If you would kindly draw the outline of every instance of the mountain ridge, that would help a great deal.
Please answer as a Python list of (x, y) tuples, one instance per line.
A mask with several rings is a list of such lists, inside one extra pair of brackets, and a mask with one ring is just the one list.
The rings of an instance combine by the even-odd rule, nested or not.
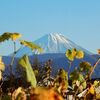
[[(79, 63), (82, 61), (86, 61), (90, 63), (91, 63), (92, 66), (95, 64), (98, 59), (94, 56), (96, 55), (91, 56), (93, 55), (85, 54), (83, 59), (75, 59), (72, 64), (72, 66), (71, 66), (69, 71), (68, 71), (69, 67), (68, 68), (69, 64), (68, 61), (69, 61), (66, 57), (64, 53), (59, 53), (61, 54), (57, 53), (52, 54), (54, 53), (50, 54), (50, 53), (47, 54), (42, 54), (38, 55), (34, 54), (35, 55), (29, 56), (29, 57), (31, 64), (34, 64), (35, 59), (38, 59), (39, 63), (41, 63), (42, 66), (42, 64), (44, 65), (46, 61), (48, 61), (50, 58), (52, 61), (52, 73), (55, 74), (57, 74), (55, 73), (59, 70), (58, 69), (62, 68), (64, 69), (69, 72), (69, 74), (75, 69), (79, 67)], [(20, 58), (17, 58), (16, 56), (14, 63), (13, 68), (12, 66), (13, 74), (16, 76), (14, 77), (19, 77), (20, 75), (21, 74), (17, 73), (16, 69), (18, 68), (18, 64), (17, 64)], [(100, 78), (100, 74), (99, 72), (100, 66), (100, 62), (95, 69), (93, 74), (92, 77), (93, 78)], [(2, 57), (3, 59), (3, 63), (4, 61), (5, 65), (9, 65), (11, 62), (12, 57), (10, 56), (4, 56)], [(10, 72), (10, 67), (7, 66), (5, 67), (4, 76), (9, 76)]]

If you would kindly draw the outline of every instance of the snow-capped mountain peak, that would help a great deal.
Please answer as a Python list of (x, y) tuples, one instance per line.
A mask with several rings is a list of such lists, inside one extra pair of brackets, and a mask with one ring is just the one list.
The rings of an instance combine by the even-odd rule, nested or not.
[(66, 50), (69, 49), (75, 48), (81, 50), (86, 51), (84, 52), (90, 53), (90, 52), (79, 46), (67, 38), (61, 34), (57, 33), (50, 33), (52, 34), (48, 34), (35, 41), (34, 42), (39, 45), (44, 49), (44, 53), (65, 53)]
[(70, 41), (66, 39), (62, 34), (56, 33), (50, 33), (52, 34), (48, 34), (39, 39), (34, 42), (37, 44), (38, 44), (44, 49), (44, 53), (61, 53), (65, 51), (66, 47), (67, 44), (70, 48), (71, 46), (69, 42)]
[[(70, 49), (75, 48), (79, 50), (83, 50), (85, 53), (92, 54), (90, 52), (80, 46), (79, 46), (67, 38), (61, 34), (57, 33), (50, 33), (52, 34), (47, 34), (40, 38), (35, 41), (32, 41), (42, 47), (44, 51), (43, 53), (65, 53), (67, 49)], [(20, 55), (29, 54), (29, 55), (33, 54), (31, 50), (29, 48), (25, 47), (23, 48), (19, 51), (17, 55), (20, 56)]]
[(55, 41), (60, 41), (62, 43), (68, 43), (67, 39), (65, 39), (65, 38), (62, 34), (56, 33), (52, 33), (48, 35)]

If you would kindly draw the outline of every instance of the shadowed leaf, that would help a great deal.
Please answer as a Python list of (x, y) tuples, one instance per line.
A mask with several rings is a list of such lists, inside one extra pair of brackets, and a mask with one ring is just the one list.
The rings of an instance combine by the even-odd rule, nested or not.
[(72, 80), (72, 83), (76, 83), (77, 80), (79, 83), (79, 84), (82, 83), (82, 86), (84, 90), (86, 87), (86, 82), (83, 75), (78, 71), (77, 70), (73, 71), (70, 75), (70, 79)]
[(36, 79), (34, 72), (29, 61), (29, 59), (27, 55), (24, 55), (19, 61), (19, 63), (25, 71), (28, 83), (29, 81), (33, 87), (36, 87), (37, 82)]
[(90, 63), (88, 62), (81, 62), (80, 65), (80, 70), (83, 72), (89, 72), (92, 67)]
[(5, 40), (9, 40), (11, 37), (11, 33), (7, 32), (6, 32), (0, 36), (0, 42), (4, 42)]

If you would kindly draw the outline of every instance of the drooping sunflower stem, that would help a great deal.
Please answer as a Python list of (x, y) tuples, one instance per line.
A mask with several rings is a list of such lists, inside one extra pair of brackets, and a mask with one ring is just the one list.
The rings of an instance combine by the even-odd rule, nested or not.
[(13, 41), (14, 47), (13, 45), (14, 51), (12, 57), (11, 63), (10, 66), (11, 76), (12, 74), (12, 68), (14, 61), (14, 60), (16, 53), (16, 43), (17, 42)]

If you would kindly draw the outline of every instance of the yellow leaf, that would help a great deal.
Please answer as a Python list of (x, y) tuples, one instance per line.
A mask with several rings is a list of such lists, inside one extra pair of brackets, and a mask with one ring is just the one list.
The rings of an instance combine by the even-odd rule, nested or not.
[(11, 35), (11, 39), (14, 41), (21, 37), (22, 35), (18, 33), (12, 33)]
[(20, 40), (20, 44), (21, 44), (28, 47), (32, 50), (38, 50), (40, 53), (43, 52), (43, 49), (39, 46), (36, 44), (35, 43), (23, 40)]
[(84, 52), (80, 50), (77, 50), (76, 57), (76, 58), (80, 59), (84, 57)]
[(94, 86), (97, 86), (99, 82), (100, 81), (96, 81), (95, 79), (94, 84)]
[(71, 61), (73, 61), (75, 57), (74, 54), (73, 52), (72, 54), (72, 52), (69, 48), (66, 52), (66, 57)]
[(92, 84), (91, 87), (89, 89), (89, 93), (94, 94), (95, 93), (94, 86)]
[(0, 69), (2, 72), (3, 70), (4, 72), (5, 66), (2, 60), (2, 56), (0, 56)]
[(0, 70), (0, 81), (2, 78), (2, 72)]
[(72, 56), (75, 57), (76, 55), (77, 50), (74, 48), (72, 50)]

